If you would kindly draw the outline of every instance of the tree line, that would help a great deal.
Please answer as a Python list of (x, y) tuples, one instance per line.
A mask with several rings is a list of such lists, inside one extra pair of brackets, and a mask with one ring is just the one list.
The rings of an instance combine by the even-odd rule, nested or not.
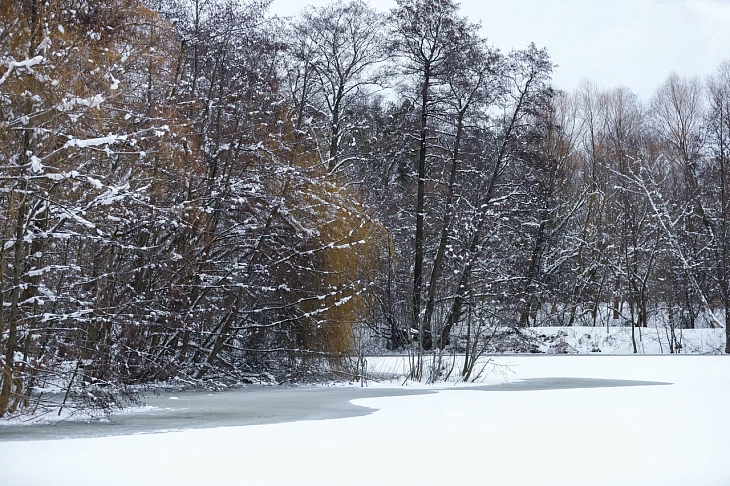
[(587, 82), (572, 94), (551, 88), (552, 63), (546, 50), (531, 46), (506, 53), (493, 48), (451, 0), (400, 0), (392, 11), (380, 14), (361, 1), (339, 1), (286, 20), (267, 16), (267, 0), (0, 0), (0, 367), (0, 416), (37, 405), (50, 385), (100, 407), (114, 402), (118, 387), (162, 380), (305, 380), (323, 366), (336, 373), (359, 373), (350, 358), (363, 355), (368, 345), (413, 350), (413, 378), (434, 377), (425, 366), (424, 353), (456, 349), (474, 362), (498, 329), (545, 325), (627, 325), (636, 330), (661, 317), (669, 330), (701, 326), (724, 327), (730, 308), (729, 201), (730, 63), (706, 81), (671, 74), (647, 104), (626, 88), (603, 90)]

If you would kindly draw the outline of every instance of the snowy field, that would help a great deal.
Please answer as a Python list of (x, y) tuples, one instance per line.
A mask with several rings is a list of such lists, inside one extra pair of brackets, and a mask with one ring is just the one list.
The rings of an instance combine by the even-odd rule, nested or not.
[[(353, 404), (374, 409), (364, 416), (365, 410), (323, 406), (323, 413), (305, 416), (320, 419), (271, 424), (194, 429), (171, 432), (59, 440), (6, 440), (0, 427), (0, 468), (3, 485), (160, 485), (167, 484), (316, 485), (425, 485), (439, 484), (570, 485), (661, 485), (724, 486), (730, 485), (730, 408), (730, 364), (725, 356), (515, 356), (495, 358), (496, 368), (489, 367), (484, 382), (472, 390), (463, 385), (405, 385), (405, 389), (419, 394), (402, 396), (401, 382), (371, 383), (367, 393), (389, 393), (393, 387), (399, 395), (355, 399)], [(263, 418), (285, 402), (298, 409), (296, 389), (268, 390), (240, 396), (264, 397), (254, 403), (242, 399), (238, 405), (228, 395), (225, 408), (237, 406)], [(403, 367), (401, 358), (370, 359), (370, 370), (398, 373)], [(185, 395), (160, 397), (173, 407), (185, 402)], [(190, 427), (206, 426), (206, 418), (190, 416)], [(311, 409), (319, 390), (304, 389)], [(352, 387), (345, 392), (355, 394), (362, 389)]]

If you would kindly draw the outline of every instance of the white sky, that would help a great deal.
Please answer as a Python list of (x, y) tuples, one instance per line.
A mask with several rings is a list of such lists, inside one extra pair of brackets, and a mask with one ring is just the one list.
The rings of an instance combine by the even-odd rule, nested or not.
[[(532, 41), (539, 47), (547, 47), (557, 67), (553, 76), (555, 87), (571, 91), (584, 77), (604, 87), (627, 86), (644, 99), (648, 99), (670, 72), (675, 71), (681, 75), (705, 77), (715, 72), (721, 61), (730, 60), (730, 0), (461, 0), (461, 13), (475, 23), (481, 20), (483, 35), (503, 51), (525, 47)], [(274, 0), (271, 12), (280, 16), (295, 15), (306, 2), (319, 6), (327, 4), (328, 0), (293, 1), (289, 0)], [(394, 0), (369, 0), (370, 5), (384, 12), (396, 5)]]

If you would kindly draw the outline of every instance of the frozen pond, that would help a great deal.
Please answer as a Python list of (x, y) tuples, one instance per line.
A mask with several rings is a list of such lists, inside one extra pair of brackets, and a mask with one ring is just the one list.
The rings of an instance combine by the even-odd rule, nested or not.
[(668, 383), (649, 381), (560, 377), (554, 378), (532, 378), (500, 384), (463, 387), (445, 385), (428, 389), (391, 386), (370, 388), (330, 386), (274, 387), (252, 386), (230, 391), (214, 393), (191, 391), (144, 397), (145, 406), (128, 413), (117, 413), (106, 419), (87, 421), (69, 420), (52, 424), (0, 426), (0, 441), (17, 440), (40, 440), (158, 433), (189, 429), (201, 429), (234, 426), (272, 424), (308, 420), (324, 420), (369, 415), (377, 410), (351, 404), (352, 399), (394, 397), (456, 391), (497, 392), (508, 392), (663, 385)]
[[(730, 419), (726, 411), (730, 398), (730, 370), (726, 356), (495, 356), (478, 385), (443, 383), (430, 386), (399, 381), (372, 383), (370, 387), (251, 387), (220, 393), (190, 392), (148, 397), (146, 407), (111, 417), (110, 423), (64, 423), (53, 426), (0, 427), (0, 484), (72, 486), (157, 486), (165, 484), (244, 484), (248, 486), (308, 485), (327, 486), (369, 486), (385, 484), (433, 486), (457, 483), (581, 486), (730, 486), (730, 471), (727, 460)], [(401, 375), (407, 357), (382, 357), (369, 360), (370, 371)]]

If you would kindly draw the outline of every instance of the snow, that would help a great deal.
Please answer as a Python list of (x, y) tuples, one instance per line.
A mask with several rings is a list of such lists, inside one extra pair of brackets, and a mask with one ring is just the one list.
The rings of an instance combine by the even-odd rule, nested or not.
[(87, 178), (88, 182), (92, 184), (96, 189), (103, 189), (104, 187), (104, 185), (99, 180), (89, 176)]
[[(725, 356), (496, 356), (482, 386), (470, 389), (464, 385), (444, 384), (434, 387), (393, 382), (371, 383), (370, 388), (349, 390), (407, 389), (425, 394), (355, 399), (354, 404), (375, 409), (372, 414), (324, 420), (187, 430), (166, 433), (42, 441), (0, 441), (0, 464), (4, 484), (40, 485), (127, 484), (200, 484), (435, 485), (464, 483), (526, 485), (664, 485), (725, 486), (730, 484), (730, 469), (727, 464), (730, 423), (726, 409), (730, 399), (730, 369)], [(277, 395), (295, 409), (302, 403), (295, 389), (270, 389), (249, 396), (266, 398), (249, 412), (255, 419), (276, 406)], [(395, 373), (403, 369), (406, 357), (368, 358), (368, 369)], [(185, 393), (174, 393), (179, 400), (164, 400), (170, 406), (185, 405)], [(314, 396), (319, 392), (306, 387), (299, 392)], [(191, 414), (191, 425), (202, 417)], [(614, 380), (639, 380), (633, 384)]]
[(110, 90), (117, 90), (119, 86), (119, 82), (121, 82), (112, 75), (114, 74), (109, 73), (109, 76), (112, 82), (112, 83), (110, 86)]
[(72, 110), (75, 106), (85, 106), (91, 108), (97, 108), (105, 101), (103, 95), (98, 94), (89, 98), (84, 98), (72, 97), (64, 99), (61, 103), (56, 106), (56, 109), (59, 111), (64, 112)]
[(32, 155), (30, 161), (31, 159), (31, 170), (35, 173), (39, 173), (43, 171), (43, 166), (40, 158), (36, 157), (38, 156)]
[(73, 147), (77, 147), (84, 148), (92, 146), (97, 146), (107, 144), (114, 144), (118, 141), (123, 141), (128, 138), (124, 135), (111, 135), (103, 137), (95, 138), (81, 140), (83, 139), (71, 139), (65, 143), (64, 148)]
[(8, 62), (6, 71), (0, 79), (0, 85), (3, 85), (15, 68), (24, 68), (30, 71), (32, 67), (39, 64), (44, 60), (43, 56), (38, 55), (32, 58), (21, 61), (12, 61)]
[[(576, 327), (541, 327), (526, 329), (525, 333), (536, 337), (540, 343), (538, 351), (548, 354), (572, 353), (633, 354), (630, 327), (612, 327), (608, 329), (599, 327)], [(725, 346), (725, 329), (712, 329), (708, 328), (688, 329), (677, 328), (674, 332), (677, 344), (681, 344), (681, 353), (692, 354), (722, 354)], [(635, 336), (638, 354), (669, 354), (671, 329), (653, 322), (648, 328), (635, 328)]]

